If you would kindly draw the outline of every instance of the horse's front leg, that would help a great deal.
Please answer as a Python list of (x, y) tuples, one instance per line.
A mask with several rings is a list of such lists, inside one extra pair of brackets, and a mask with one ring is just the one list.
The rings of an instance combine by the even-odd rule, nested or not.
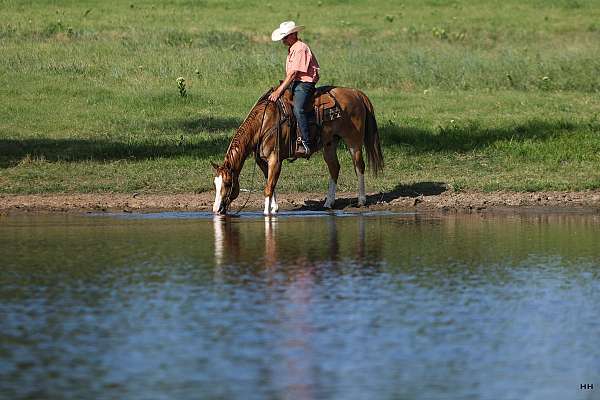
[(274, 214), (278, 212), (278, 205), (276, 200), (276, 196), (275, 189), (281, 170), (281, 163), (276, 156), (272, 155), (268, 161), (268, 173), (267, 182), (264, 191), (265, 200), (264, 215)]

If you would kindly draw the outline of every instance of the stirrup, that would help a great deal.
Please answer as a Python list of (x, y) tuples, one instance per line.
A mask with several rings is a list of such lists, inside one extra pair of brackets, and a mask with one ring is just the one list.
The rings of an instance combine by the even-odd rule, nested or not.
[(310, 158), (311, 152), (310, 146), (309, 146), (300, 138), (299, 137), (296, 143), (296, 150), (294, 156), (294, 157), (299, 158), (306, 158), (306, 159)]

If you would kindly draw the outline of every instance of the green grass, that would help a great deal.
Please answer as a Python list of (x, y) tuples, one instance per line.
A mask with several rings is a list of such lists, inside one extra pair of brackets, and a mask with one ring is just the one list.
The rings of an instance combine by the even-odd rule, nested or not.
[[(284, 45), (270, 42), (270, 32), (285, 18), (308, 26), (303, 36), (317, 54), (322, 67), (322, 83), (362, 88), (375, 104), (386, 162), (384, 175), (367, 180), (368, 189), (385, 191), (420, 182), (445, 182), (457, 190), (576, 190), (600, 188), (600, 3), (594, 0), (474, 1), (415, 0), (399, 1), (307, 1), (298, 6), (252, 1), (34, 1), (0, 1), (0, 193), (121, 192), (169, 193), (211, 190), (212, 181), (209, 161), (221, 161), (231, 136), (259, 95), (283, 77)], [(282, 191), (325, 191), (328, 179), (325, 165), (319, 154), (311, 160), (285, 164), (279, 186)], [(349, 157), (341, 145), (340, 190), (355, 190), (356, 182)], [(251, 187), (252, 163), (247, 163), (242, 175), (242, 187)], [(188, 97), (180, 98), (176, 78), (185, 77)], [(254, 187), (263, 185), (257, 170)]]

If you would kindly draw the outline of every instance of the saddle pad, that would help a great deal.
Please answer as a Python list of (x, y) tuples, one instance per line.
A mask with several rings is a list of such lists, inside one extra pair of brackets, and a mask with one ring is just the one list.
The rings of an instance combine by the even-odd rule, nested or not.
[(314, 102), (314, 106), (317, 108), (330, 108), (335, 107), (336, 103), (336, 102), (332, 95), (328, 92), (322, 94), (315, 98)]
[(336, 119), (341, 118), (341, 109), (336, 105), (332, 106), (334, 107), (328, 108), (324, 108), (323, 111), (323, 115), (322, 120), (323, 122), (327, 122), (332, 121)]

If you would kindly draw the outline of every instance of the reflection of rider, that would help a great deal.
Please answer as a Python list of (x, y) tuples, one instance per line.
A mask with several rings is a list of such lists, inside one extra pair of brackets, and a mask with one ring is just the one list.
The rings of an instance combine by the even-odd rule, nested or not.
[(319, 78), (319, 65), (315, 56), (307, 45), (298, 38), (297, 32), (301, 31), (304, 27), (295, 25), (294, 21), (287, 21), (280, 24), (281, 26), (272, 33), (272, 40), (277, 41), (281, 40), (288, 48), (288, 55), (286, 61), (286, 78), (269, 97), (269, 100), (276, 101), (281, 95), (287, 87), (291, 84), (294, 102), (293, 109), (300, 129), (303, 147), (299, 145), (295, 157), (309, 157), (311, 150), (309, 122), (309, 118), (312, 117), (313, 112), (310, 106), (310, 102), (315, 90), (315, 85)]

